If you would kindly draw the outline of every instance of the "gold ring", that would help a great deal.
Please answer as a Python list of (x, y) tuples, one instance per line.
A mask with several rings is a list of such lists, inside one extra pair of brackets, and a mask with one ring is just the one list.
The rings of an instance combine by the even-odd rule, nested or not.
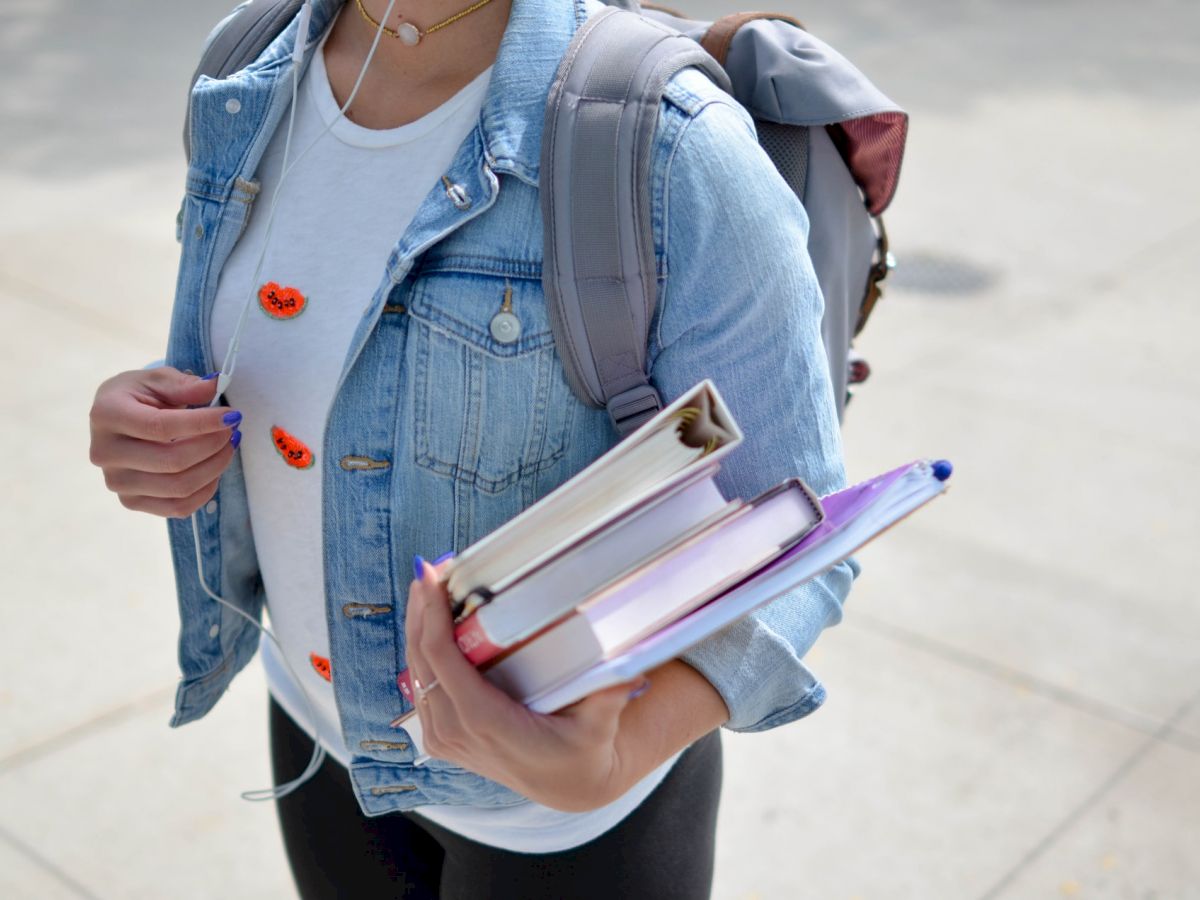
[(414, 693), (418, 702), (427, 700), (427, 696), (440, 685), (435, 677), (429, 684), (422, 684), (419, 679), (414, 676), (413, 683)]

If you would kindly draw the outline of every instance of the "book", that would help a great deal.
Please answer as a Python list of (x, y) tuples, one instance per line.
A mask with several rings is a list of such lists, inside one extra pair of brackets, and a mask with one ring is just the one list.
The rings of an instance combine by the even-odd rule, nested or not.
[[(538, 711), (552, 711), (604, 687), (653, 668), (740, 617), (823, 572), (940, 493), (951, 470), (948, 462), (917, 461), (818, 500), (799, 478), (790, 479), (748, 502), (723, 497), (715, 482), (721, 458), (743, 440), (741, 432), (714, 385), (706, 380), (693, 387), (622, 442), (541, 500), (452, 559), (443, 575), (455, 616), (454, 634), (460, 650), (489, 680)], [(407, 670), (396, 678), (402, 694), (414, 700)]]
[(445, 578), (460, 619), (529, 573), (608, 526), (651, 496), (662, 496), (682, 488), (699, 468), (713, 465), (741, 442), (743, 436), (715, 386), (706, 379), (675, 400), (604, 455), (526, 510), (459, 554), (451, 563)]
[(622, 651), (713, 598), (791, 548), (823, 520), (819, 502), (800, 479), (792, 479), (759, 496), (729, 516), (700, 531), (581, 602), (570, 615), (482, 669), (486, 678), (513, 696), (529, 696), (542, 691)]
[(710, 467), (700, 471), (700, 476), (672, 494), (650, 497), (629, 515), (514, 583), (456, 624), (454, 635), (460, 649), (474, 665), (481, 665), (572, 611), (584, 599), (661, 552), (734, 515), (744, 505), (739, 501), (727, 501), (713, 480), (716, 468)]
[[(530, 693), (549, 686), (626, 647), (714, 597), (724, 589), (788, 550), (824, 520), (819, 500), (801, 480), (794, 477), (747, 503), (727, 503), (717, 513), (663, 550), (647, 555), (640, 564), (623, 570), (598, 590), (584, 591), (565, 581), (564, 573), (583, 571), (593, 555), (588, 550), (616, 539), (628, 547), (646, 528), (615, 527), (542, 570), (563, 589), (564, 595), (527, 595), (540, 610), (561, 609), (561, 614), (547, 626), (507, 650), (485, 637), (477, 641), (474, 621), (493, 609), (508, 609), (520, 617), (525, 607), (505, 603), (506, 593), (456, 625), (455, 637), (468, 659), (482, 669), (488, 678), (511, 694)], [(724, 500), (709, 478), (692, 487), (695, 493)], [(412, 687), (406, 670), (397, 679), (402, 693), (411, 701)], [(672, 499), (653, 507), (663, 513), (675, 507)], [(688, 490), (671, 496), (685, 498)]]
[(948, 461), (919, 460), (822, 498), (825, 519), (793, 548), (704, 606), (677, 620), (637, 644), (540, 692), (511, 695), (537, 713), (552, 713), (604, 688), (628, 681), (684, 653), (699, 642), (820, 575), (945, 491), (953, 468)]

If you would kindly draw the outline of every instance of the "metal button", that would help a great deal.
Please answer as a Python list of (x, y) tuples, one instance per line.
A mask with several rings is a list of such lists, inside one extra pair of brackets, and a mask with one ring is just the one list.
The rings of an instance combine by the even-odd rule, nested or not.
[(494, 339), (498, 342), (506, 344), (513, 343), (519, 339), (521, 332), (521, 322), (513, 313), (501, 311), (492, 318), (490, 325), (490, 331)]
[(228, 114), (236, 114), (240, 112), (241, 108), (241, 104), (239, 100), (235, 98), (232, 98), (226, 101), (225, 108)]
[(513, 312), (512, 291), (511, 285), (506, 283), (501, 309), (492, 319), (490, 323), (490, 331), (493, 337), (497, 342), (507, 344), (515, 342), (521, 335), (521, 322)]
[(371, 794), (375, 796), (380, 796), (393, 793), (398, 793), (409, 792), (417, 790), (416, 785), (410, 784), (402, 784), (398, 785), (394, 785), (371, 788)]
[(194, 234), (195, 238), (200, 239), (204, 238), (204, 230), (203, 225), (197, 224), (194, 229)]
[(220, 625), (214, 624), (209, 630), (209, 637), (213, 639), (217, 638), (220, 632)]
[(446, 194), (456, 208), (461, 211), (465, 211), (471, 207), (472, 202), (463, 185), (451, 182), (449, 178), (444, 175), (442, 179)]
[(401, 741), (399, 742), (380, 740), (364, 740), (360, 742), (360, 747), (365, 751), (381, 750), (394, 751), (404, 751), (409, 749), (409, 743)]
[(214, 500), (210, 500), (204, 507), (205, 512), (210, 515), (215, 514), (218, 508), (218, 503)]

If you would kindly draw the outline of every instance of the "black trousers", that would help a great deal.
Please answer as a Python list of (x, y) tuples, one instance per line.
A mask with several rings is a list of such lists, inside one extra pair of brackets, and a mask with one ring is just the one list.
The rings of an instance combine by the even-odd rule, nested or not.
[[(374, 900), (378, 898), (478, 900), (586, 900), (593, 897), (608, 900), (699, 900), (711, 894), (715, 831), (723, 762), (718, 732), (713, 731), (687, 749), (663, 781), (636, 810), (609, 831), (578, 848), (547, 854), (521, 854), (479, 844), (413, 814), (398, 813), (372, 818), (361, 814), (345, 767), (329, 758), (313, 779), (277, 803), (284, 844), (300, 896), (306, 900)], [(282, 784), (300, 775), (311, 757), (312, 741), (272, 699), (270, 706), (270, 741), (275, 784)]]

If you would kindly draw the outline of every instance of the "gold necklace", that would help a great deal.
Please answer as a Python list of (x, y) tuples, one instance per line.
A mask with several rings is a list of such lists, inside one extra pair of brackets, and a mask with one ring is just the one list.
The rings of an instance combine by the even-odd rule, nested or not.
[(363, 5), (363, 0), (355, 0), (358, 10), (365, 21), (388, 36), (398, 39), (407, 46), (416, 46), (422, 38), (452, 24), (487, 5), (492, 0), (479, 0), (467, 8), (452, 16), (421, 31), (415, 26), (407, 22), (403, 23), (395, 30), (388, 28), (381, 23), (372, 18)]

